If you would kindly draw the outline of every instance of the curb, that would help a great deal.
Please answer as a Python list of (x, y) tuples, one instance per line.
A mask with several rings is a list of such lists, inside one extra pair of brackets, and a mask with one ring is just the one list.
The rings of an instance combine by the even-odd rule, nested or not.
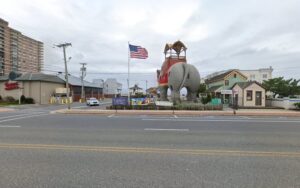
[(134, 116), (137, 115), (171, 115), (192, 116), (269, 116), (294, 117), (300, 117), (300, 112), (288, 112), (290, 111), (284, 112), (254, 112), (236, 111), (236, 115), (231, 111), (181, 111), (163, 110), (159, 111), (139, 110), (87, 110), (73, 109), (69, 110), (65, 109), (64, 110), (60, 110), (54, 111), (51, 113), (65, 114), (69, 114), (96, 115), (94, 114), (103, 115), (110, 115), (114, 114), (119, 115), (130, 115)]

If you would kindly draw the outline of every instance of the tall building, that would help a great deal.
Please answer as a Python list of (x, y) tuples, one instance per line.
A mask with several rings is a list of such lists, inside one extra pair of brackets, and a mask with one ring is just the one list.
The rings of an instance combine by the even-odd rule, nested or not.
[(10, 73), (8, 72), (14, 71), (23, 73), (26, 72), (40, 72), (43, 66), (43, 43), (24, 35), (20, 32), (8, 26), (8, 22), (0, 18), (0, 75), (6, 75)]

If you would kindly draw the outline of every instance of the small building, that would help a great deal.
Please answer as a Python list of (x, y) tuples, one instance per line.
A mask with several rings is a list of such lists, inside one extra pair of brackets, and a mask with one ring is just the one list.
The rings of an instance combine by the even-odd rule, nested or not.
[[(72, 97), (73, 101), (78, 101), (81, 99), (82, 83), (81, 78), (70, 75), (69, 74), (68, 79), (70, 90), (70, 94)], [(85, 98), (89, 98), (93, 97), (99, 99), (101, 99), (103, 96), (103, 87), (95, 83), (92, 83), (84, 80), (83, 84), (84, 86)], [(66, 81), (65, 76), (65, 74), (61, 73), (60, 72), (57, 76), (64, 81)]]
[(13, 80), (10, 80), (8, 76), (1, 76), (0, 79), (0, 94), (3, 98), (9, 96), (13, 97), (15, 100), (19, 99), (21, 95), (23, 95), (28, 98), (33, 98), (35, 102), (35, 103), (42, 104), (49, 104), (50, 99), (55, 93), (56, 88), (64, 88), (65, 86), (65, 82), (61, 79), (55, 75), (49, 75), (41, 73), (27, 73), (23, 74), (19, 77)]
[(146, 90), (146, 94), (152, 96), (157, 96), (158, 94), (158, 88), (156, 87), (151, 87)]
[(130, 95), (133, 96), (137, 94), (143, 94), (144, 93), (143, 88), (138, 87), (138, 86), (136, 83), (134, 86), (129, 88)]
[(232, 104), (232, 94), (231, 90), (233, 85), (238, 82), (247, 82), (247, 77), (241, 73), (237, 70), (230, 70), (223, 73), (210, 78), (204, 81), (207, 85), (207, 92), (211, 93), (214, 97), (221, 98), (223, 104)]
[(251, 81), (247, 82), (236, 82), (232, 88), (234, 95), (235, 104), (236, 104), (241, 107), (265, 107), (266, 103), (264, 102), (266, 101), (265, 94), (266, 94), (265, 89), (261, 84), (255, 81)]
[(121, 95), (122, 88), (122, 84), (118, 82), (117, 81), (115, 78), (109, 78), (104, 82), (104, 86), (103, 89), (105, 97), (113, 97), (119, 95)]
[[(7, 96), (11, 96), (17, 100), (22, 95), (28, 98), (33, 98), (36, 104), (49, 104), (52, 97), (66, 97), (66, 87), (65, 76), (64, 74), (52, 75), (41, 73), (24, 73), (17, 76), (19, 77), (10, 80), (9, 76), (0, 76), (0, 94), (2, 98)], [(78, 101), (81, 97), (81, 79), (70, 75), (69, 76), (70, 96), (73, 101)], [(90, 97), (94, 97), (99, 99), (102, 98), (103, 94), (102, 90), (103, 88), (95, 84), (85, 81), (84, 82), (85, 95), (88, 99)]]

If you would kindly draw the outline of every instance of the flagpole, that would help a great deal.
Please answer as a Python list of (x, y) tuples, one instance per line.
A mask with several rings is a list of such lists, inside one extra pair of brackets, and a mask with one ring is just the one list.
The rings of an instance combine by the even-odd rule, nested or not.
[(128, 40), (128, 77), (127, 81), (128, 87), (128, 103), (130, 106), (130, 88), (129, 90), (130, 84), (130, 51), (129, 46), (130, 44)]

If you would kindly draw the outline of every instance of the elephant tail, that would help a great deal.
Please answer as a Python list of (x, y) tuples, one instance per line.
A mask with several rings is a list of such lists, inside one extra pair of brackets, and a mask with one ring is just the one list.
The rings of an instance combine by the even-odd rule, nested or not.
[(181, 83), (179, 88), (181, 89), (184, 85), (188, 76), (189, 72), (189, 66), (186, 66), (186, 64), (182, 64), (182, 66), (184, 74), (183, 79)]

